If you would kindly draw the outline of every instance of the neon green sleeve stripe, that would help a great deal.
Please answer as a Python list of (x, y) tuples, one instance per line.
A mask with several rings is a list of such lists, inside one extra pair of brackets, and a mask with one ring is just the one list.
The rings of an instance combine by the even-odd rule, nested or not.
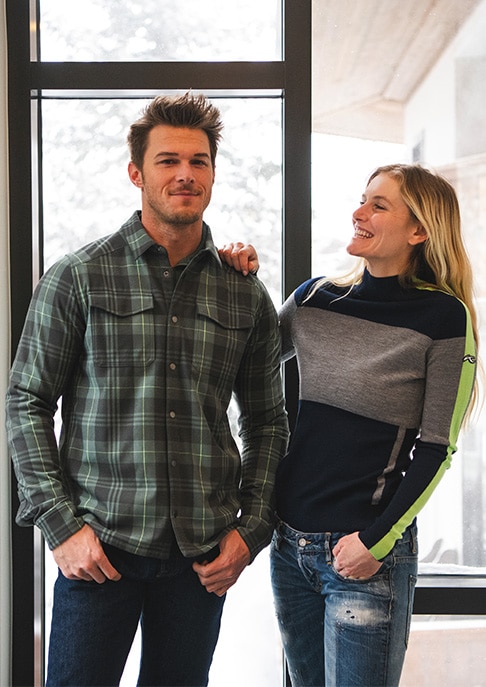
[(450, 465), (450, 459), (452, 451), (448, 450), (447, 457), (436, 474), (421, 495), (407, 511), (402, 516), (388, 533), (370, 549), (371, 554), (378, 560), (384, 558), (392, 549), (396, 541), (402, 537), (402, 534), (414, 519), (418, 513), (425, 505), (446, 471)]
[(395, 524), (387, 534), (369, 550), (378, 561), (389, 553), (395, 543), (425, 505), (451, 463), (453, 454), (456, 450), (456, 445), (463, 419), (471, 398), (476, 372), (476, 350), (470, 313), (463, 303), (466, 313), (466, 322), (465, 345), (463, 362), (456, 399), (449, 429), (449, 442), (446, 456), (435, 476), (430, 482), (419, 497)]

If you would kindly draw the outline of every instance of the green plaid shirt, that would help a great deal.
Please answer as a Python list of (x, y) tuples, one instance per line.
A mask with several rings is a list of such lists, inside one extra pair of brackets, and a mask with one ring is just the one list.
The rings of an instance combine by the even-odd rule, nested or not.
[[(245, 277), (221, 263), (206, 224), (201, 247), (181, 265), (169, 288), (163, 282), (175, 272), (156, 259), (165, 250), (152, 243), (136, 212), (120, 231), (61, 259), (42, 277), (33, 296), (12, 370), (7, 399), (7, 428), (10, 449), (18, 481), (20, 501), (17, 522), (22, 525), (37, 524), (53, 549), (88, 522), (102, 540), (136, 554), (167, 558), (174, 537), (185, 556), (196, 556), (211, 549), (227, 531), (236, 528), (248, 545), (252, 558), (268, 543), (272, 532), (274, 475), (279, 460), (286, 450), (288, 430), (281, 383), (279, 341), (276, 312), (262, 283), (254, 276)], [(238, 404), (241, 457), (231, 434), (226, 412), (233, 393)], [(52, 419), (62, 396), (62, 426), (58, 447)]]

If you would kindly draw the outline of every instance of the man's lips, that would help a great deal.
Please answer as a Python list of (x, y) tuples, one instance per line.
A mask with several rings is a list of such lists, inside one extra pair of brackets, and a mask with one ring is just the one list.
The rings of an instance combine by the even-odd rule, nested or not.
[(182, 187), (184, 188), (177, 188), (170, 191), (169, 190), (169, 195), (191, 196), (196, 196), (200, 195), (199, 191), (193, 188), (186, 188)]

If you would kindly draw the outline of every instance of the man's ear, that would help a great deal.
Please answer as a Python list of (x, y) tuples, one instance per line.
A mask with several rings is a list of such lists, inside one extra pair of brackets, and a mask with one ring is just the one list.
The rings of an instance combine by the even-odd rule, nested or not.
[(418, 225), (418, 226), (412, 236), (410, 242), (413, 245), (417, 245), (423, 243), (429, 238), (425, 229), (422, 225)]
[(130, 180), (136, 187), (141, 188), (143, 187), (143, 178), (142, 173), (134, 163), (131, 160), (128, 165), (128, 172)]

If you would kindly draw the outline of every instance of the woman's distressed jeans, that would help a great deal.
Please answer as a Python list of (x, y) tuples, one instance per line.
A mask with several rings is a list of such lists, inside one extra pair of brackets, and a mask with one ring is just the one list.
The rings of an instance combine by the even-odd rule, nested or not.
[(410, 526), (385, 559), (378, 573), (368, 580), (345, 579), (334, 570), (332, 550), (337, 542), (345, 533), (306, 533), (297, 531), (281, 522), (274, 533), (271, 550), (271, 569), (276, 611), (293, 687), (392, 687), (398, 685), (408, 640), (417, 572), (417, 541), (415, 525)]

